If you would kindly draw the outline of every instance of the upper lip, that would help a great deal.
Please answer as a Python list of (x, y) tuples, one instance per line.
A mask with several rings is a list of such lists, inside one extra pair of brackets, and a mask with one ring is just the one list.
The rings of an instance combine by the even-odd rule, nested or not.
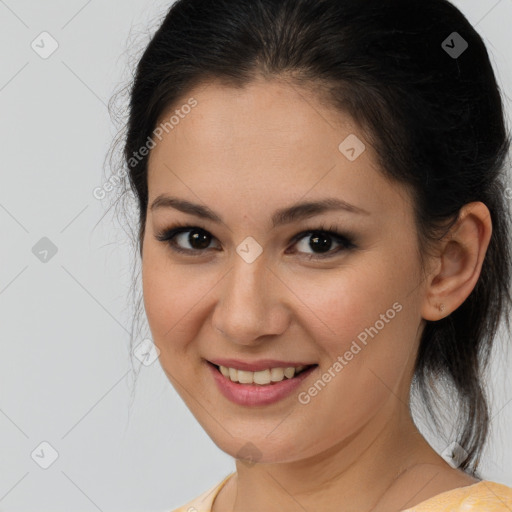
[(305, 366), (311, 366), (317, 363), (300, 362), (296, 361), (285, 361), (273, 359), (262, 359), (249, 362), (236, 359), (226, 358), (219, 358), (217, 359), (211, 359), (208, 361), (218, 366), (220, 366), (254, 372), (274, 368), (281, 368)]

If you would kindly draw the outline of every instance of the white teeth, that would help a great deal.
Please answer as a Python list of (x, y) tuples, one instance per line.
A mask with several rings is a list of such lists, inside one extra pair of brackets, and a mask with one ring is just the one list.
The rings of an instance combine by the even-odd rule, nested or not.
[(270, 371), (270, 377), (273, 382), (277, 382), (283, 380), (284, 378), (284, 369), (282, 368), (272, 368)]
[(273, 368), (255, 372), (219, 366), (220, 371), (224, 377), (228, 378), (232, 381), (244, 384), (250, 384), (267, 385), (273, 382), (281, 382), (285, 377), (289, 379), (293, 378), (296, 373), (298, 373), (305, 368), (305, 366), (281, 368)]
[(287, 368), (285, 368), (284, 373), (284, 375), (288, 378), (293, 378), (293, 377), (295, 373), (295, 368), (291, 367)]
[[(256, 384), (264, 385), (269, 383), (271, 379), (270, 369), (269, 371), (268, 369), (263, 371), (254, 372), (252, 381)], [(252, 372), (248, 372), (246, 373), (250, 373)]]
[(238, 370), (238, 381), (241, 383), (245, 384), (249, 384), (253, 383), (253, 372), (241, 370)]

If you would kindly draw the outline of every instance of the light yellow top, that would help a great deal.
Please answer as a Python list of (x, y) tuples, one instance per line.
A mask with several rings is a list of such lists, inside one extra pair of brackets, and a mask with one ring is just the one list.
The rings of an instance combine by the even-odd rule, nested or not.
[[(486, 480), (482, 480), (478, 483), (450, 490), (437, 495), (401, 512), (512, 512), (512, 488), (502, 484)], [(236, 473), (231, 473), (219, 483), (182, 507), (171, 512), (210, 512), (214, 501), (216, 497), (229, 478)]]

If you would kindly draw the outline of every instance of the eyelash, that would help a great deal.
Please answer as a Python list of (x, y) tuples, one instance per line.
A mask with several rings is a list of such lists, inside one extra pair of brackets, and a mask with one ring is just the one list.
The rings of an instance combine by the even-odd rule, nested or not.
[[(342, 245), (335, 250), (329, 250), (326, 255), (312, 254), (306, 257), (306, 259), (326, 259), (332, 257), (343, 250), (355, 249), (357, 247), (353, 242), (354, 237), (350, 233), (345, 234), (339, 233), (336, 226), (332, 225), (328, 228), (321, 224), (318, 228), (310, 229), (302, 232), (294, 236), (291, 241), (295, 244), (308, 235), (319, 233), (327, 235), (333, 238), (338, 243)], [(198, 225), (194, 226), (178, 222), (158, 233), (154, 237), (159, 241), (165, 243), (175, 252), (185, 254), (193, 257), (202, 256), (207, 249), (183, 249), (175, 244), (175, 237), (179, 235), (190, 231), (199, 230), (215, 238), (204, 228)]]

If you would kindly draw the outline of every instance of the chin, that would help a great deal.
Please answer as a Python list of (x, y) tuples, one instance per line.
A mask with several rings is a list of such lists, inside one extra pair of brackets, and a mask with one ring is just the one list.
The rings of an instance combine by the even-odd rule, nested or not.
[(263, 463), (267, 464), (292, 462), (308, 456), (297, 451), (297, 443), (288, 437), (285, 441), (278, 439), (271, 440), (267, 435), (269, 431), (268, 430), (260, 435), (247, 435), (243, 438), (235, 436), (222, 435), (222, 439), (211, 437), (215, 444), (224, 452), (243, 463), (250, 465), (257, 463)]

